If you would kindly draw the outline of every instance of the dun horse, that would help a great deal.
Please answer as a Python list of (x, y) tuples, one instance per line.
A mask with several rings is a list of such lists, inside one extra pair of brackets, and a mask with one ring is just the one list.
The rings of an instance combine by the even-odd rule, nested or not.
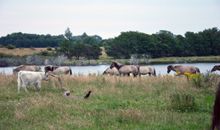
[(220, 65), (216, 65), (212, 68), (211, 72), (213, 72), (217, 70), (220, 70)]
[(148, 73), (149, 76), (154, 75), (152, 76), (156, 76), (156, 71), (154, 67), (150, 66), (140, 66), (139, 69), (139, 76), (143, 75), (147, 75)]
[(184, 73), (188, 73), (193, 74), (200, 73), (200, 72), (199, 68), (192, 66), (184, 66), (180, 65), (172, 66), (174, 65), (169, 65), (167, 68), (167, 73), (170, 73), (171, 70), (175, 71), (177, 74), (178, 75), (184, 75)]
[(18, 72), (22, 70), (25, 71), (33, 71), (37, 72), (41, 71), (41, 67), (40, 66), (32, 65), (21, 65), (19, 66), (14, 69), (13, 70), (13, 74), (17, 74)]
[(72, 71), (70, 67), (66, 66), (55, 66), (49, 65), (44, 67), (45, 73), (49, 72), (53, 72), (52, 73), (57, 75), (62, 74), (68, 74), (72, 75)]
[(123, 65), (117, 62), (112, 62), (111, 66), (109, 67), (112, 69), (114, 67), (118, 70), (120, 75), (125, 75), (130, 76), (128, 75), (133, 74), (134, 78), (135, 77), (138, 75), (139, 71), (139, 66), (133, 65)]
[(119, 75), (119, 72), (117, 68), (113, 67), (111, 70), (111, 68), (107, 68), (103, 73), (103, 75)]

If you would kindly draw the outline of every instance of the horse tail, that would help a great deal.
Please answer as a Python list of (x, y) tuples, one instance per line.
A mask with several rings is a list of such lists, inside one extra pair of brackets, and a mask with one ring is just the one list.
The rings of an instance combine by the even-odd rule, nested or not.
[(137, 75), (141, 76), (140, 75), (140, 66), (138, 65), (136, 65), (137, 69)]
[(200, 73), (199, 67), (198, 69), (196, 66), (196, 72)]
[(156, 71), (154, 67), (154, 76), (156, 76)]
[(72, 71), (70, 67), (69, 73), (70, 71), (70, 75), (72, 75)]

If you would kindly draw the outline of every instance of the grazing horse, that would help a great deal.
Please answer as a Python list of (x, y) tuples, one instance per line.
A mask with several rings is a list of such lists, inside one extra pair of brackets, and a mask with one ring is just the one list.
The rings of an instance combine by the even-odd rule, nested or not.
[(13, 74), (17, 74), (18, 72), (22, 70), (25, 71), (33, 71), (37, 72), (41, 71), (41, 67), (40, 66), (32, 65), (21, 65), (19, 66), (14, 69), (13, 70)]
[(154, 67), (150, 66), (139, 66), (139, 76), (144, 75), (150, 74), (149, 75), (149, 76), (154, 75), (152, 76), (156, 76), (156, 71)]
[(167, 68), (167, 73), (168, 73), (172, 70), (176, 72), (178, 76), (179, 75), (184, 75), (186, 73), (194, 74), (199, 73), (200, 73), (200, 72), (199, 68), (192, 66), (184, 66), (180, 65), (172, 66), (174, 65), (169, 65)]
[(111, 68), (107, 68), (103, 73), (103, 75), (119, 75), (119, 72), (117, 68), (113, 67), (111, 70)]
[(217, 70), (220, 70), (220, 65), (216, 65), (212, 68), (211, 72), (213, 72)]
[(211, 130), (215, 130), (216, 127), (218, 129), (216, 130), (220, 130), (220, 82), (218, 85), (218, 89), (217, 90), (214, 104), (213, 108), (212, 119)]
[(135, 78), (138, 74), (139, 72), (139, 66), (133, 65), (123, 65), (117, 62), (112, 62), (111, 66), (109, 67), (112, 69), (114, 67), (118, 70), (120, 75), (127, 75), (128, 76), (132, 73)]
[(50, 72), (48, 71), (52, 72), (52, 73), (57, 75), (62, 74), (68, 74), (72, 75), (72, 71), (70, 67), (66, 66), (55, 66), (49, 65), (44, 67), (45, 73)]

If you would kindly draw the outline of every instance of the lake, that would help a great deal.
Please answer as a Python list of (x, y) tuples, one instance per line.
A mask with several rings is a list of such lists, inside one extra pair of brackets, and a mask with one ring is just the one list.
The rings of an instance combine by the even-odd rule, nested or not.
[[(110, 66), (111, 65), (98, 65), (94, 66), (70, 66), (72, 70), (74, 76), (75, 75), (83, 75), (96, 74), (94, 75), (102, 74), (104, 70)], [(195, 66), (199, 68), (201, 73), (204, 73), (211, 70), (214, 65), (216, 65), (220, 64), (220, 63), (185, 63), (182, 65), (188, 65)], [(171, 64), (157, 64), (155, 65), (150, 65), (154, 67), (155, 67), (157, 75), (163, 75), (167, 74), (167, 66)], [(7, 74), (12, 74), (12, 70), (17, 66), (13, 67), (0, 67), (0, 73)], [(174, 73), (175, 72), (171, 72), (170, 75), (173, 75)], [(44, 66), (42, 66), (41, 65), (42, 71)], [(219, 74), (220, 74), (220, 72), (214, 72)], [(176, 65), (178, 64), (174, 64), (172, 65)]]

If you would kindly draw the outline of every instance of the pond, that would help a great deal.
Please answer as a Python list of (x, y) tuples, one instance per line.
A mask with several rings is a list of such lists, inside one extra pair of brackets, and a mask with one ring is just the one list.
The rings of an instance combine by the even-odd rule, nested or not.
[[(70, 66), (72, 70), (74, 76), (75, 75), (87, 75), (92, 74), (97, 75), (102, 74), (104, 70), (110, 66), (111, 65), (98, 65), (94, 66)], [(216, 65), (220, 64), (220, 63), (185, 63), (182, 65), (188, 65), (195, 66), (199, 68), (201, 73), (204, 73), (211, 70), (214, 65)], [(157, 75), (163, 75), (167, 74), (167, 66), (171, 64), (156, 64), (151, 66), (155, 67)], [(17, 66), (13, 67), (0, 67), (0, 73), (7, 74), (12, 74), (12, 70)], [(172, 75), (175, 73), (173, 72), (169, 73)], [(44, 66), (42, 66), (41, 65), (42, 71)], [(219, 74), (220, 74), (220, 72), (214, 72)], [(172, 64), (175, 65), (177, 64)]]

